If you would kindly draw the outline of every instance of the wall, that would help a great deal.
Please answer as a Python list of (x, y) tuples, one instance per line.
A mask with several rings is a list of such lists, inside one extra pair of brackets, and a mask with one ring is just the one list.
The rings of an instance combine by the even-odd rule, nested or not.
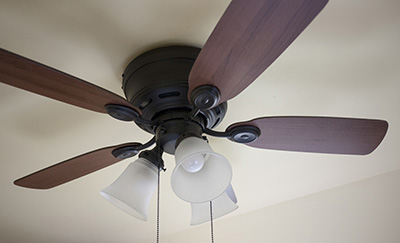
[[(215, 242), (253, 242), (306, 243), (339, 243), (353, 242), (368, 243), (394, 243), (400, 242), (400, 169), (389, 173), (336, 188), (249, 213), (226, 219), (217, 220), (214, 224), (214, 236)], [(205, 224), (180, 233), (163, 238), (162, 242), (186, 243), (211, 242), (209, 224)]]

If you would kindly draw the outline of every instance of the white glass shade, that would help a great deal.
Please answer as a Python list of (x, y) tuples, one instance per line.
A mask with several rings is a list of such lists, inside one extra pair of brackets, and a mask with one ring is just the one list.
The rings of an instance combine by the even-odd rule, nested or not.
[[(218, 197), (216, 199), (212, 200), (213, 218), (214, 219), (221, 217), (237, 209), (239, 207), (236, 205), (237, 201), (236, 196), (231, 185), (229, 185), (226, 191)], [(191, 225), (196, 225), (211, 221), (210, 220), (210, 202), (205, 202), (203, 203), (191, 203), (192, 218), (191, 219)]]
[[(208, 202), (216, 198), (225, 192), (231, 181), (232, 175), (232, 169), (227, 159), (221, 155), (212, 151), (207, 142), (200, 138), (194, 137), (188, 137), (180, 142), (175, 152), (175, 156), (176, 166), (171, 177), (171, 182), (172, 188), (176, 195), (183, 200), (193, 203), (197, 203)], [(199, 156), (199, 155), (204, 157), (204, 163), (198, 172), (189, 171), (181, 166), (185, 163), (190, 163), (191, 160), (196, 160)]]
[(147, 218), (148, 207), (152, 196), (157, 185), (158, 177), (158, 168), (148, 160), (143, 158), (139, 158), (135, 162), (131, 163), (119, 177), (119, 178), (108, 187), (102, 190), (100, 193), (103, 197), (122, 210), (131, 215), (137, 218), (145, 221)]

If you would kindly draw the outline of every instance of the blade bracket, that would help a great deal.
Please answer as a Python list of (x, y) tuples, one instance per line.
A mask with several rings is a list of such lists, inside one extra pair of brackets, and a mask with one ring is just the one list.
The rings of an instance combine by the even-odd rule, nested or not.
[(231, 135), (227, 138), (230, 140), (239, 143), (250, 143), (255, 141), (260, 136), (261, 132), (259, 128), (253, 126), (249, 126), (245, 125), (247, 126), (240, 126), (234, 127), (228, 130), (228, 131)]
[(237, 126), (232, 128), (228, 128), (225, 132), (220, 132), (207, 129), (204, 130), (205, 133), (211, 136), (219, 137), (223, 137), (227, 138), (232, 141), (239, 143), (250, 143), (256, 141), (261, 134), (261, 132), (259, 128), (254, 126), (246, 125), (240, 125), (242, 126)]
[(131, 145), (118, 148), (112, 151), (112, 155), (116, 158), (120, 159), (124, 159), (132, 157), (137, 155), (139, 153), (141, 145), (143, 144), (138, 143), (136, 147), (136, 145)]
[(201, 110), (207, 110), (212, 108), (219, 104), (221, 98), (221, 94), (218, 88), (214, 86), (208, 85), (203, 85), (193, 90), (190, 96), (191, 101), (195, 106)]
[(144, 119), (140, 117), (139, 113), (133, 109), (122, 105), (114, 104), (108, 104), (104, 106), (108, 114), (112, 117), (118, 120), (125, 121), (130, 122), (128, 121), (133, 121), (142, 124), (150, 125), (151, 126), (157, 125), (160, 123), (153, 121), (149, 121)]
[(151, 140), (144, 144), (138, 143), (134, 143), (126, 146), (122, 146), (118, 148), (115, 149), (111, 152), (114, 157), (118, 159), (124, 159), (129, 158), (135, 156), (142, 150), (147, 148), (151, 146), (155, 143), (155, 138), (154, 136)]
[(123, 121), (136, 121), (139, 117), (139, 113), (136, 111), (128, 107), (120, 105), (114, 104), (109, 104), (105, 105), (105, 107), (106, 110), (109, 115), (114, 118)]

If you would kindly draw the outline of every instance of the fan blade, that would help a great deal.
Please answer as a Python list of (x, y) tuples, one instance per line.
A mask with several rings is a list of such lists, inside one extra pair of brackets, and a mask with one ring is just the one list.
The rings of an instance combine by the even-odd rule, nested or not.
[(137, 145), (137, 143), (126, 143), (128, 144), (123, 144), (99, 149), (56, 164), (38, 171), (14, 181), (14, 184), (23, 187), (38, 189), (47, 189), (52, 188), (78, 178), (101, 169), (118, 162), (122, 160), (113, 156), (112, 151), (119, 148), (131, 145)]
[(254, 81), (266, 68), (270, 66), (320, 12), (329, 0), (233, 0), (216, 26), (196, 60), (189, 77), (189, 100), (194, 89), (204, 85), (210, 85), (218, 88), (221, 96), (219, 104), (236, 96)]
[(83, 108), (102, 113), (106, 113), (105, 104), (116, 104), (125, 106), (131, 108), (140, 113), (140, 110), (133, 106), (123, 98), (107, 90), (57, 70), (0, 48), (0, 81), (6, 84), (16, 87), (44, 96)]
[(347, 118), (317, 117), (264, 117), (245, 122), (236, 123), (230, 126), (230, 128), (240, 125), (250, 125), (258, 127), (261, 131), (261, 135), (256, 141), (246, 144), (253, 147), (289, 151), (324, 153), (343, 154), (365, 155), (370, 153), (376, 149), (383, 139), (388, 129), (388, 122), (381, 120)]

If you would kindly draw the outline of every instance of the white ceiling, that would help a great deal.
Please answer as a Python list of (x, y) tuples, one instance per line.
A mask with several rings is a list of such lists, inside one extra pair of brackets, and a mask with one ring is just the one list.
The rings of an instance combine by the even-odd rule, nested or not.
[[(376, 151), (367, 156), (330, 155), (260, 150), (216, 138), (210, 138), (211, 146), (230, 160), (234, 173), (232, 184), (238, 197), (239, 209), (227, 217), (243, 214), (299, 197), (399, 169), (400, 121), (399, 106), (400, 76), (400, 2), (395, 0), (367, 0), (359, 1), (332, 0), (315, 20), (267, 71), (245, 91), (230, 102), (227, 116), (217, 130), (223, 130), (231, 123), (262, 116), (299, 115), (351, 117), (384, 119), (389, 122), (389, 133)], [(0, 84), (0, 186), (2, 194), (0, 204), (0, 239), (4, 242), (155, 242), (155, 196), (151, 202), (148, 222), (139, 221), (114, 207), (97, 193), (115, 180), (132, 160), (125, 161), (56, 188), (42, 191), (16, 187), (12, 183), (15, 179), (55, 163), (98, 148), (130, 141), (144, 142), (152, 137), (132, 124), (120, 122), (107, 116), (68, 105)], [(121, 75), (125, 67), (133, 57), (149, 49), (170, 44), (187, 44), (202, 47), (229, 2), (225, 0), (173, 0), (45, 1), (0, 0), (0, 47), (22, 55), (93, 83), (121, 95)], [(167, 172), (162, 174), (161, 197), (161, 237), (189, 229), (190, 206), (176, 197), (171, 190), (169, 182), (174, 163), (172, 156), (165, 156)]]

